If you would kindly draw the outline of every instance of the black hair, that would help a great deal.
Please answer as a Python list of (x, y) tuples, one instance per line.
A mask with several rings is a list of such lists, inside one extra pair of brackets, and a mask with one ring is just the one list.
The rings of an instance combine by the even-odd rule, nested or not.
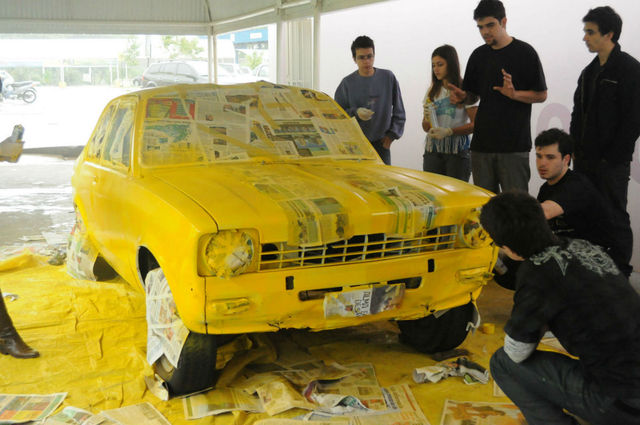
[(610, 6), (603, 6), (588, 10), (590, 11), (582, 18), (583, 23), (590, 22), (597, 24), (600, 33), (603, 35), (613, 32), (612, 40), (615, 44), (618, 40), (622, 29), (622, 19)]
[[(460, 74), (460, 65), (456, 49), (452, 46), (446, 44), (436, 48), (432, 53), (431, 58), (438, 56), (442, 57), (447, 62), (447, 74), (446, 78), (448, 82), (458, 87), (461, 87), (462, 78)], [(438, 80), (432, 68), (432, 73), (431, 77), (432, 81), (428, 94), (428, 98), (432, 101), (437, 97), (443, 84), (441, 80)]]
[(572, 137), (563, 130), (556, 128), (552, 128), (539, 133), (534, 142), (535, 147), (543, 147), (552, 145), (558, 143), (558, 149), (563, 158), (567, 155), (572, 155), (574, 150), (574, 142)]
[(473, 19), (476, 20), (489, 17), (493, 17), (500, 21), (506, 17), (506, 14), (504, 6), (500, 0), (481, 0), (474, 11), (473, 15)]
[(480, 217), (481, 224), (498, 246), (505, 246), (518, 255), (526, 259), (550, 246), (558, 244), (558, 240), (551, 231), (539, 202), (527, 193), (522, 191), (507, 191), (493, 197), (482, 209)]
[(361, 49), (372, 48), (375, 55), (375, 48), (373, 40), (367, 36), (363, 35), (358, 37), (352, 42), (351, 47), (352, 56), (355, 60), (356, 54), (356, 49)]

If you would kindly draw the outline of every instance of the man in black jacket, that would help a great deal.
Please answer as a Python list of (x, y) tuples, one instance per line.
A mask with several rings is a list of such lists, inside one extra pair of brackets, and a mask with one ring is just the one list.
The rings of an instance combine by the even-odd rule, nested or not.
[(640, 133), (640, 62), (621, 50), (617, 42), (622, 28), (622, 19), (610, 6), (592, 8), (583, 19), (584, 25), (584, 40), (590, 52), (597, 53), (597, 57), (584, 69), (579, 78), (577, 89), (575, 93), (570, 132), (576, 143), (574, 168), (588, 177), (609, 202), (617, 229), (616, 233), (621, 239), (626, 256), (624, 260), (627, 264), (632, 257), (633, 239), (627, 207), (628, 184), (630, 175), (630, 165), (636, 141)]

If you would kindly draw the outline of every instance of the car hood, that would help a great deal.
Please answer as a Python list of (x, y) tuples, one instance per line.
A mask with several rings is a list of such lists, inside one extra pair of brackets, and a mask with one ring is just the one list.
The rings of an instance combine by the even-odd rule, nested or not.
[(461, 220), (473, 208), (488, 201), (488, 192), (455, 179), (396, 167), (384, 166), (372, 161), (350, 162), (330, 162), (321, 163), (256, 163), (252, 162), (178, 168), (153, 172), (156, 178), (180, 191), (202, 207), (216, 222), (219, 229), (257, 229), (263, 242), (287, 242), (293, 245), (310, 246), (345, 239), (357, 234), (383, 233), (410, 237), (423, 230)]

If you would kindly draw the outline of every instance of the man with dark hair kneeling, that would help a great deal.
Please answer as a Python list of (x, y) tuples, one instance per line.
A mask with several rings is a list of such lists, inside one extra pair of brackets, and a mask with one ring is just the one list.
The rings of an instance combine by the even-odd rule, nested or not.
[[(524, 192), (505, 192), (491, 199), (483, 208), (480, 219), (483, 226), (510, 258), (523, 262), (518, 271), (512, 313), (506, 325), (504, 346), (493, 355), (490, 366), (492, 375), (503, 391), (521, 410), (529, 425), (544, 424), (578, 424), (565, 410), (593, 424), (640, 424), (640, 315), (640, 298), (611, 259), (601, 248), (583, 240), (558, 238), (551, 231), (539, 202)], [(540, 339), (546, 330), (551, 330), (568, 352), (580, 359), (576, 360), (562, 354), (535, 350)]]

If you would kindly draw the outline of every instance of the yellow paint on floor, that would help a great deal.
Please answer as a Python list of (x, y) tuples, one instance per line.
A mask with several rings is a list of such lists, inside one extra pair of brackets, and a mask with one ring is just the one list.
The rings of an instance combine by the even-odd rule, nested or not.
[[(143, 378), (152, 372), (145, 359), (146, 333), (144, 294), (140, 288), (133, 288), (121, 279), (104, 282), (76, 280), (67, 275), (65, 267), (46, 265), (46, 259), (26, 253), (22, 259), (10, 265), (0, 262), (0, 287), (3, 293), (16, 293), (19, 298), (6, 304), (16, 327), (25, 341), (42, 353), (39, 359), (20, 360), (0, 355), (0, 393), (69, 393), (61, 407), (74, 406), (97, 413), (103, 410), (149, 401), (173, 424), (250, 424), (267, 415), (236, 413), (190, 421), (185, 420), (180, 398), (165, 402), (158, 399), (147, 390)], [(508, 399), (493, 397), (493, 380), (487, 385), (465, 385), (460, 378), (451, 377), (436, 384), (414, 384), (411, 375), (414, 368), (436, 364), (434, 360), (399, 343), (395, 324), (386, 322), (360, 327), (314, 333), (303, 331), (285, 331), (275, 338), (306, 349), (318, 359), (333, 360), (343, 364), (354, 362), (368, 362), (373, 363), (380, 385), (409, 384), (424, 413), (432, 425), (439, 425), (444, 399), (504, 402)], [(504, 323), (511, 309), (511, 293), (491, 282), (480, 297), (479, 304), (484, 321), (495, 324), (495, 334), (474, 333), (461, 345), (471, 353), (471, 359), (488, 368), (490, 355), (502, 345)], [(291, 417), (304, 411), (291, 411), (282, 416)]]

